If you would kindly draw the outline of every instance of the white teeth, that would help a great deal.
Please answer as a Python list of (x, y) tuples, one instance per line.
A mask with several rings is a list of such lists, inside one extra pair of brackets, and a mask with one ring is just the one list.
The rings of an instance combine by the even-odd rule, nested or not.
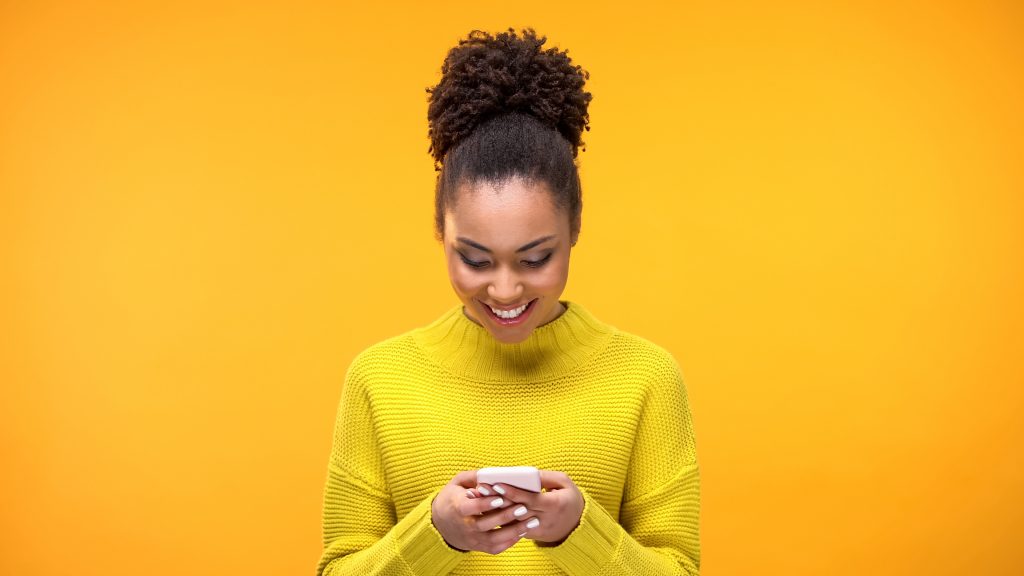
[(503, 318), (508, 319), (516, 318), (526, 309), (529, 304), (529, 302), (515, 309), (508, 311), (502, 311), (491, 307), (492, 312), (496, 315)]

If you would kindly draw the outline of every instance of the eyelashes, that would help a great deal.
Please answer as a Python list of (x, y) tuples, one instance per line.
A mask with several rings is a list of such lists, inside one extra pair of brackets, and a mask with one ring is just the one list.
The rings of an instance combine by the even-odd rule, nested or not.
[(473, 268), (481, 268), (487, 263), (475, 262), (468, 259), (460, 253), (460, 257), (464, 263)]
[[(474, 269), (479, 269), (485, 267), (489, 262), (476, 262), (468, 259), (459, 251), (459, 255), (463, 262)], [(549, 261), (553, 253), (549, 253), (543, 258), (537, 261), (523, 261), (528, 267), (539, 268)]]

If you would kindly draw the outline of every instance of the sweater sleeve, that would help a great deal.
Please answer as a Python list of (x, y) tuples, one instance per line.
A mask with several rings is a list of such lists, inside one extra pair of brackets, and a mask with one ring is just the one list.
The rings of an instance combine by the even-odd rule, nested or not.
[(569, 576), (670, 575), (698, 575), (700, 563), (699, 522), (700, 501), (699, 474), (691, 415), (682, 374), (676, 362), (669, 356), (660, 377), (652, 385), (640, 420), (620, 511), (619, 522), (579, 484), (584, 500), (584, 508), (579, 524), (562, 542), (554, 546), (538, 542), (537, 546)]
[(323, 498), (322, 525), (323, 549), (316, 568), (316, 576), (378, 575), (383, 576), (445, 576), (469, 553), (450, 547), (433, 524), (431, 512), (433, 499), (443, 487), (438, 487), (399, 520), (386, 485), (382, 464), (374, 432), (371, 408), (366, 392), (366, 384), (361, 359), (358, 355), (347, 371), (337, 412)]

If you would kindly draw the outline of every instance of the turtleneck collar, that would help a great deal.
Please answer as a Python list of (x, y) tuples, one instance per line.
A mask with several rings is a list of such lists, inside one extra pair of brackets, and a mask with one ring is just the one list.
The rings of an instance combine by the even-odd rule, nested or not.
[(413, 330), (412, 337), (428, 356), (449, 372), (472, 380), (485, 382), (532, 381), (547, 380), (563, 376), (584, 365), (607, 345), (617, 329), (600, 321), (578, 303), (562, 300), (566, 310), (555, 319), (534, 329), (526, 339), (518, 343), (508, 344), (496, 340), (487, 329), (467, 317), (460, 302), (430, 324)]

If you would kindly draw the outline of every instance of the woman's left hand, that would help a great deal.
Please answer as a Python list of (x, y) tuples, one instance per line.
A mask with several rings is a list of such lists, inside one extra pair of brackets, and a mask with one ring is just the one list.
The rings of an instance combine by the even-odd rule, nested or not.
[[(579, 524), (584, 506), (584, 499), (582, 493), (568, 475), (560, 471), (539, 470), (543, 492), (537, 493), (502, 483), (493, 485), (481, 484), (475, 489), (469, 491), (471, 497), (499, 495), (515, 503), (511, 507), (516, 508), (523, 504), (527, 510), (518, 520), (518, 533), (537, 541), (552, 546), (560, 544)], [(530, 529), (527, 525), (535, 518), (540, 523)]]

